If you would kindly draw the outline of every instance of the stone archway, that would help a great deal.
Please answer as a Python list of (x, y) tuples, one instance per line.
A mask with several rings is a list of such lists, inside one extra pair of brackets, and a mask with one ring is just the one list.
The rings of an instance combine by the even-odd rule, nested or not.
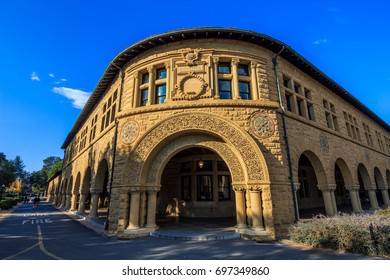
[[(226, 163), (231, 173), (233, 188), (236, 194), (237, 228), (250, 231), (249, 234), (257, 235), (257, 230), (265, 234), (263, 223), (270, 234), (274, 236), (274, 229), (272, 217), (272, 204), (270, 200), (262, 201), (262, 193), (266, 192), (270, 197), (270, 185), (267, 165), (259, 148), (250, 136), (240, 128), (214, 115), (208, 114), (184, 114), (178, 116), (174, 116), (155, 126), (138, 141), (131, 154), (125, 168), (129, 173), (124, 172), (122, 185), (127, 187), (130, 193), (129, 219), (127, 231), (130, 235), (132, 231), (140, 229), (140, 216), (143, 208), (147, 209), (145, 228), (156, 230), (155, 218), (156, 210), (156, 193), (160, 190), (161, 176), (166, 165), (173, 156), (179, 152), (188, 148), (196, 146), (210, 149), (219, 155)], [(147, 206), (138, 205), (143, 192), (147, 193)], [(270, 213), (263, 222), (263, 208)]]
[(92, 172), (90, 167), (86, 167), (88, 168), (85, 170), (83, 179), (82, 184), (80, 190), (80, 196), (78, 209), (78, 213), (83, 214), (84, 214), (86, 209), (89, 209), (90, 199), (90, 190), (91, 186)]
[(305, 151), (300, 156), (298, 164), (298, 173), (299, 189), (297, 195), (298, 206), (300, 211), (300, 215), (304, 217), (309, 217), (316, 214), (325, 212), (329, 216), (333, 216), (337, 214), (337, 207), (334, 192), (336, 189), (336, 184), (329, 184), (326, 175), (324, 168), (319, 158), (311, 151)]
[(357, 174), (358, 172), (358, 179), (360, 187), (360, 194), (361, 202), (363, 209), (367, 209), (369, 207), (374, 210), (379, 209), (380, 209), (377, 199), (376, 194), (376, 186), (373, 185), (370, 178), (369, 174), (366, 168), (363, 164), (359, 164), (358, 167)]
[[(108, 161), (103, 158), (100, 162), (98, 166), (93, 186), (90, 190), (91, 194), (91, 200), (90, 211), (88, 217), (91, 219), (99, 219), (99, 208), (107, 208), (108, 190), (108, 186), (109, 170)], [(105, 210), (102, 211), (106, 212)]]
[(377, 191), (377, 196), (378, 204), (379, 206), (386, 207), (390, 205), (389, 197), (388, 192), (388, 186), (386, 186), (386, 185), (381, 172), (380, 172), (379, 168), (375, 167), (374, 172), (374, 176), (375, 184), (377, 188), (376, 193)]
[(80, 172), (78, 172), (76, 178), (76, 179), (72, 192), (71, 205), (70, 210), (73, 211), (77, 209), (78, 208), (79, 200), (79, 192), (80, 186), (81, 176)]

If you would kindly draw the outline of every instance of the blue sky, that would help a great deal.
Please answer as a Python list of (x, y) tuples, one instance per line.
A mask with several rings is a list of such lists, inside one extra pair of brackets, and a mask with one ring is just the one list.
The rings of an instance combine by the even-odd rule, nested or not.
[(89, 95), (93, 91), (108, 65), (117, 54), (132, 44), (149, 36), (181, 28), (209, 26), (232, 27), (251, 30), (268, 35), (290, 46), (365, 104), (386, 122), (390, 124), (390, 16), (390, 2), (385, 0), (373, 1), (236, 1), (99, 1), (62, 0), (40, 1), (0, 0), (0, 151), (12, 159), (19, 154), (30, 172), (41, 169), (43, 159), (51, 155), (63, 157), (63, 152), (60, 148)]

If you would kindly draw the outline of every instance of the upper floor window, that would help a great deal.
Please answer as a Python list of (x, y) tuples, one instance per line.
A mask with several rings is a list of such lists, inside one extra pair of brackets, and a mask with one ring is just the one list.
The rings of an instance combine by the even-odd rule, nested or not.
[(334, 105), (326, 100), (324, 98), (323, 101), (323, 105), (325, 112), (325, 116), (327, 124), (327, 127), (334, 130), (339, 131), (339, 128), (338, 121)]
[(363, 127), (366, 140), (366, 141), (369, 146), (373, 146), (373, 144), (370, 128), (368, 125), (363, 122)]
[(105, 104), (103, 106), (103, 111), (101, 127), (101, 131), (102, 131), (110, 125), (115, 119), (116, 109), (117, 91), (115, 91), (113, 95), (109, 97)]
[(88, 126), (82, 131), (81, 135), (81, 139), (79, 147), (79, 152), (83, 150), (84, 149), (86, 145), (86, 141), (88, 133)]
[(386, 148), (387, 148), (387, 153), (390, 154), (390, 138), (389, 138), (385, 136), (384, 136)]
[(380, 132), (376, 131), (377, 141), (378, 141), (378, 145), (381, 151), (384, 151), (384, 147), (382, 138)]
[(147, 72), (143, 73), (140, 78), (139, 93), (138, 106), (145, 106), (149, 104), (161, 104), (165, 102), (166, 96), (167, 88), (166, 90), (167, 73), (167, 69), (163, 67), (159, 68), (150, 67)]
[(92, 119), (91, 123), (90, 138), (89, 142), (90, 142), (95, 139), (96, 133), (96, 127), (98, 115), (96, 114)]
[(299, 83), (284, 75), (283, 76), (283, 84), (285, 92), (286, 106), (288, 111), (292, 112), (313, 121), (315, 121), (314, 105), (312, 99), (312, 94), (310, 90), (304, 87)]
[(345, 112), (343, 112), (345, 122), (347, 130), (348, 136), (352, 137), (354, 139), (361, 141), (360, 133), (357, 122), (356, 118), (349, 114)]
[(244, 64), (239, 64), (236, 59), (232, 68), (232, 62), (218, 62), (218, 81), (219, 95), (220, 99), (238, 99), (249, 100), (251, 99), (250, 84), (251, 80), (249, 76), (249, 69), (248, 65)]

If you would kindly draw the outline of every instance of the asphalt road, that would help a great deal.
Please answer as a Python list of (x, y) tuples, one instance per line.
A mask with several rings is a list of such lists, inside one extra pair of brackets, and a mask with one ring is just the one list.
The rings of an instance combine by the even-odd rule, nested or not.
[(7, 217), (0, 221), (0, 260), (50, 260), (54, 259), (73, 260), (208, 260), (289, 260), (344, 260), (373, 259), (367, 257), (351, 254), (344, 254), (328, 250), (310, 250), (306, 248), (298, 248), (279, 243), (257, 243), (253, 241), (239, 240), (204, 241), (187, 241), (159, 239), (152, 237), (148, 237), (129, 240), (122, 240), (105, 237), (85, 227), (77, 221), (46, 203), (41, 203), (38, 208), (33, 208), (31, 204), (23, 204), (17, 208)]

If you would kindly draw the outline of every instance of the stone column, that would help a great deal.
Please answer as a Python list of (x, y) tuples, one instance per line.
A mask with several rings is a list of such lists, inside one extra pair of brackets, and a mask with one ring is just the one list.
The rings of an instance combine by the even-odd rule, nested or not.
[(245, 193), (246, 187), (243, 185), (237, 185), (232, 187), (235, 192), (236, 206), (236, 215), (237, 223), (236, 228), (240, 229), (247, 228), (246, 216), (245, 197)]
[(215, 90), (214, 95), (214, 99), (220, 99), (219, 90), (219, 85), (218, 72), (218, 68), (219, 58), (217, 57), (213, 57), (213, 62), (214, 86)]
[(168, 101), (168, 102), (172, 99), (171, 94), (171, 84), (170, 80), (171, 74), (170, 70), (171, 66), (170, 62), (165, 62), (164, 65), (166, 69), (166, 97), (164, 103)]
[(265, 229), (263, 225), (263, 213), (261, 195), (260, 196), (261, 191), (261, 187), (259, 186), (250, 186), (249, 190), (250, 190), (251, 203), (252, 215), (252, 224), (253, 222), (252, 229), (255, 231), (264, 231)]
[(85, 212), (86, 200), (88, 196), (88, 193), (81, 193), (80, 196), (80, 198), (78, 210), (77, 212), (81, 214), (84, 214)]
[(376, 195), (376, 186), (372, 186), (371, 188), (366, 188), (368, 192), (371, 208), (373, 210), (377, 210), (381, 208), (379, 207)]
[(337, 215), (338, 214), (336, 200), (335, 195), (335, 191), (337, 187), (337, 185), (335, 184), (328, 184), (328, 187), (332, 188), (330, 189), (332, 202), (333, 209), (334, 215)]
[(250, 67), (251, 65), (251, 83), (252, 99), (254, 100), (258, 100), (259, 98), (258, 90), (257, 73), (257, 63), (255, 62), (251, 62)]
[(91, 199), (90, 212), (88, 216), (89, 219), (98, 219), (98, 205), (99, 197), (101, 190), (93, 189), (90, 190), (91, 195)]
[(332, 185), (318, 185), (318, 188), (322, 191), (324, 202), (326, 213), (327, 216), (333, 216), (337, 213), (337, 209), (335, 213), (335, 211), (334, 207), (333, 200), (332, 196), (334, 196), (334, 193), (331, 191), (335, 189), (334, 188)]
[(232, 91), (233, 99), (241, 99), (240, 95), (239, 94), (239, 87), (238, 72), (237, 68), (238, 70), (239, 59), (235, 58), (233, 58), (231, 62), (232, 68), (232, 77), (233, 75), (232, 84)]
[(360, 188), (360, 186), (358, 185), (352, 185), (348, 186), (345, 186), (345, 187), (349, 192), (351, 202), (353, 210), (353, 212), (358, 213), (364, 212), (363, 211), (360, 202), (359, 194), (358, 192)]
[(73, 211), (77, 210), (77, 200), (78, 194), (77, 192), (73, 192), (71, 202), (70, 210)]
[(67, 195), (66, 193), (66, 198), (65, 209), (68, 210), (70, 209), (71, 201), (71, 197), (72, 195), (68, 193)]
[(147, 207), (147, 221), (145, 227), (148, 228), (157, 228), (157, 226), (155, 222), (156, 213), (156, 209), (157, 193), (158, 192), (160, 188), (158, 187), (147, 187), (146, 190), (147, 196), (148, 194)]
[(55, 192), (54, 197), (52, 204), (55, 205), (57, 204), (58, 200), (58, 193), (57, 195)]
[(147, 68), (147, 70), (149, 74), (148, 94), (148, 100), (147, 105), (149, 105), (154, 104), (155, 98), (155, 90), (154, 88), (155, 84), (154, 80), (155, 82), (154, 70), (153, 66), (151, 66)]
[(129, 223), (127, 229), (131, 230), (138, 229), (139, 227), (139, 217), (140, 197), (140, 187), (131, 187), (130, 190), (131, 195), (130, 204), (129, 219)]
[(67, 207), (66, 206), (66, 194), (63, 193), (61, 197), (61, 203), (60, 207), (63, 208)]
[(381, 191), (382, 196), (384, 203), (386, 207), (390, 206), (390, 202), (388, 190), (390, 188), (387, 186), (380, 186), (382, 187), (378, 187)]

